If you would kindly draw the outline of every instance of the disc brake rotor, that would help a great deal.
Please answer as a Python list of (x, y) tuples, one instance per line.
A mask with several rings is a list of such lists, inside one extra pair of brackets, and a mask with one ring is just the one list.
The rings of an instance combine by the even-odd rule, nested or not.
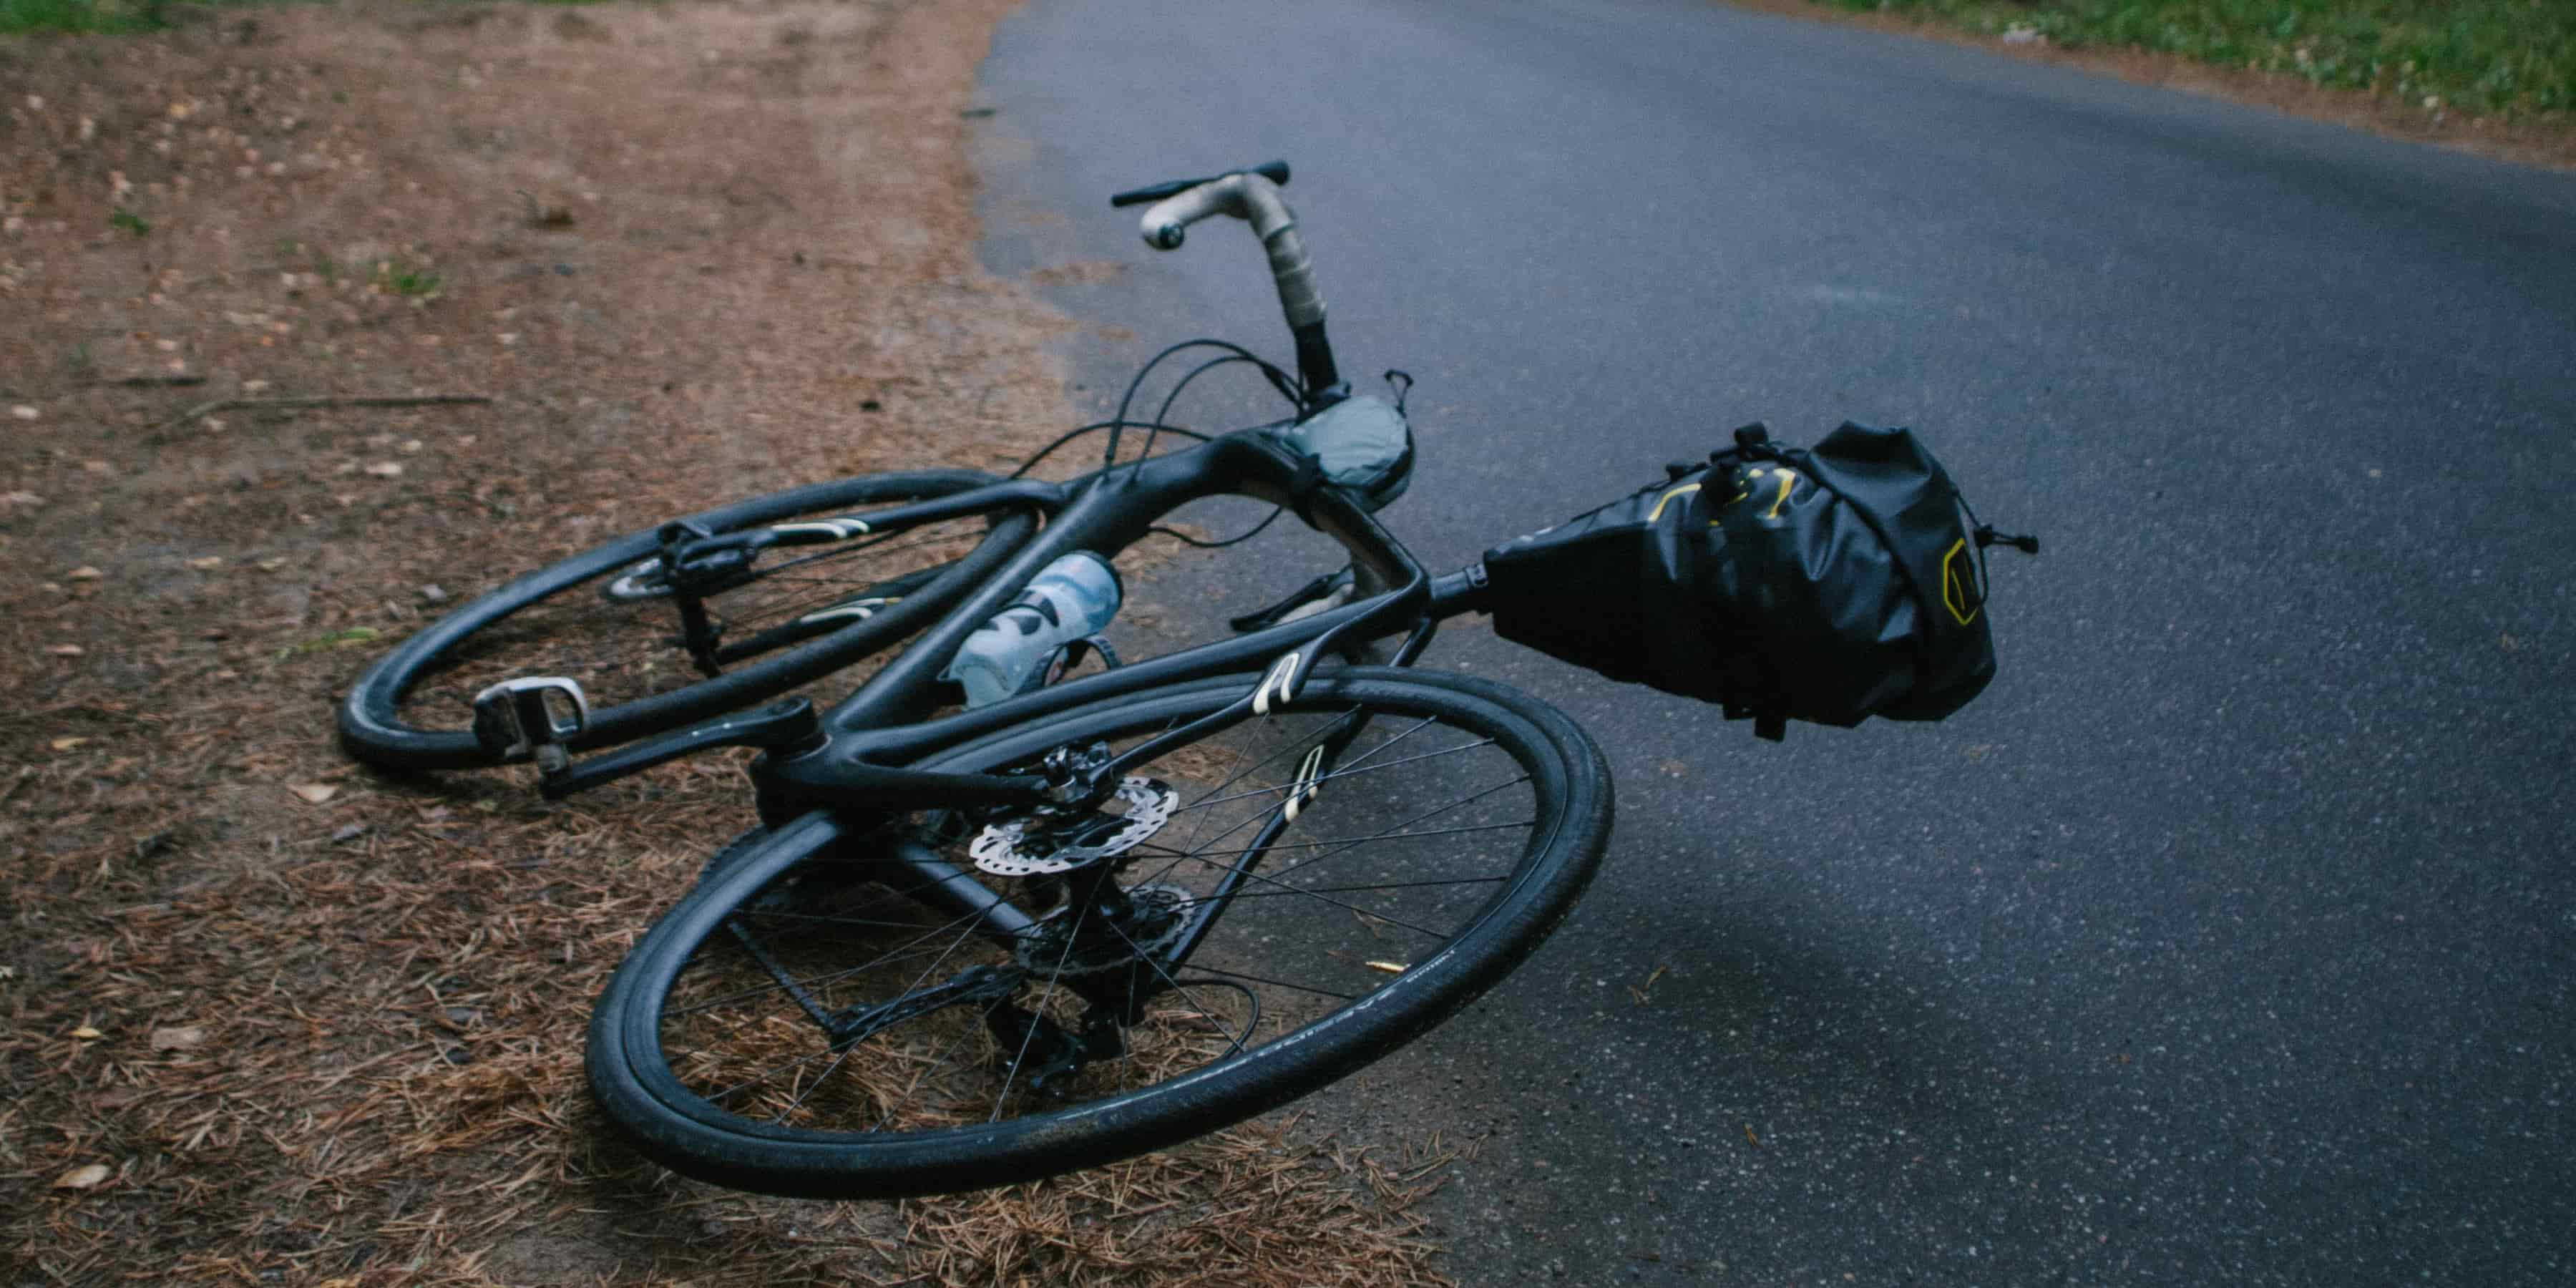
[(1066, 872), (1124, 853), (1159, 832), (1178, 807), (1178, 791), (1160, 780), (1132, 775), (1121, 782), (1112, 797), (1127, 806), (1124, 815), (1100, 815), (1070, 827), (1056, 826), (1032, 833), (1030, 819), (990, 824), (967, 847), (977, 868), (999, 876), (1018, 877)]

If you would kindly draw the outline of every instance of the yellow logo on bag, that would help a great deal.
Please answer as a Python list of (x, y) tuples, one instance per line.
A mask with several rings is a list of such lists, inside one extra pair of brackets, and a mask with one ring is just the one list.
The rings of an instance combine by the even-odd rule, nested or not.
[(1961, 538), (1945, 554), (1942, 565), (1942, 585), (1944, 602), (1950, 613), (1959, 624), (1966, 625), (1974, 620), (1982, 606), (1983, 589), (1976, 576), (1975, 557), (1966, 538)]

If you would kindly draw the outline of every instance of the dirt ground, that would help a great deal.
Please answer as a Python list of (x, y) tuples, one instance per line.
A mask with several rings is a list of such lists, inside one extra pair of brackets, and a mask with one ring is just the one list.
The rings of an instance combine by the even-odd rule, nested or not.
[[(1068, 323), (976, 267), (972, 180), (963, 160), (974, 70), (1007, 0), (558, 7), (443, 5), (220, 10), (155, 37), (0, 40), (0, 691), (0, 1057), (0, 1285), (176, 1279), (257, 1283), (1406, 1283), (1438, 1280), (1411, 1184), (1438, 1155), (1379, 1161), (1287, 1119), (1079, 1178), (962, 1200), (848, 1206), (760, 1201), (680, 1181), (607, 1145), (579, 1086), (581, 1024), (607, 970), (748, 810), (732, 764), (687, 764), (557, 807), (511, 775), (383, 779), (346, 763), (331, 743), (331, 704), (370, 656), (465, 594), (614, 534), (731, 496), (898, 465), (1013, 463), (1066, 421), (1063, 377), (1041, 346)], [(474, 394), (483, 404), (282, 409), (242, 399)]]

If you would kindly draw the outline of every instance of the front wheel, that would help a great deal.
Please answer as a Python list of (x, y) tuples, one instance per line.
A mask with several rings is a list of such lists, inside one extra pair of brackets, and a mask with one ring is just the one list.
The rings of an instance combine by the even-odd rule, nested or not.
[[(496, 764), (471, 733), (471, 700), (485, 685), (520, 676), (564, 676), (583, 686), (591, 706), (588, 728), (570, 743), (574, 749), (606, 746), (720, 715), (791, 689), (877, 651), (931, 622), (1007, 559), (1036, 527), (1025, 510), (970, 514), (882, 534), (854, 528), (849, 538), (824, 544), (773, 547), (697, 587), (685, 607), (660, 569), (658, 525), (517, 579), (470, 602), (415, 634), (364, 672), (340, 705), (339, 727), (344, 748), (362, 761), (397, 770), (465, 768)], [(772, 494), (694, 516), (687, 521), (712, 536), (789, 523), (828, 528), (837, 516), (955, 494), (998, 481), (977, 471), (945, 470), (860, 476)], [(701, 647), (688, 646), (693, 624)]]
[[(1089, 1167), (1182, 1141), (1285, 1103), (1392, 1051), (1475, 998), (1523, 960), (1563, 918), (1597, 866), (1611, 825), (1611, 787), (1597, 747), (1561, 714), (1511, 689), (1458, 676), (1356, 667), (1318, 676), (1295, 702), (1238, 718), (1129, 770), (1112, 798), (1069, 817), (921, 805), (908, 818), (859, 821), (812, 813), (733, 849), (639, 943), (606, 989), (591, 1024), (586, 1066), (594, 1099), (645, 1152), (677, 1171), (736, 1188), (809, 1198), (883, 1198), (981, 1188)], [(1055, 757), (1098, 758), (1230, 707), (1255, 681), (1240, 677), (1159, 689), (1043, 718), (925, 761), (923, 769), (1025, 773)]]

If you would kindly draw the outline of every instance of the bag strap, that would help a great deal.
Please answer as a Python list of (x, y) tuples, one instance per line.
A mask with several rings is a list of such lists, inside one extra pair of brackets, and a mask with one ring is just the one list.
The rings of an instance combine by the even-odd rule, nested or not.
[(1311, 511), (1312, 501), (1327, 481), (1319, 457), (1299, 451), (1299, 462), (1286, 487), (1291, 510), (1310, 527), (1315, 526)]
[[(1760, 673), (1755, 688), (1759, 696), (1747, 701), (1722, 700), (1721, 713), (1727, 720), (1752, 719), (1754, 736), (1766, 741), (1783, 742), (1788, 720), (1784, 686), (1774, 660), (1751, 641), (1739, 622), (1730, 653)], [(1780, 450), (1769, 443), (1767, 427), (1759, 421), (1733, 430), (1734, 447), (1710, 454), (1711, 471), (1723, 473), (1747, 460), (1782, 461)], [(1758, 565), (1766, 559), (1755, 542), (1741, 547), (1738, 557), (1756, 563), (1749, 571), (1759, 583), (1767, 571)]]
[[(1934, 650), (1932, 603), (1899, 546), (1873, 511), (1855, 500), (1830, 480), (1817, 466), (1810, 450), (1802, 448), (1782, 448), (1769, 442), (1767, 426), (1758, 422), (1734, 430), (1735, 452), (1742, 459), (1766, 460), (1791, 467), (1847, 507), (1876, 537), (1904, 584), (1915, 606), (1916, 678), (1918, 686), (1929, 688)], [(1936, 469), (1935, 475), (1947, 489), (1953, 501), (1965, 506), (1954, 483)]]

